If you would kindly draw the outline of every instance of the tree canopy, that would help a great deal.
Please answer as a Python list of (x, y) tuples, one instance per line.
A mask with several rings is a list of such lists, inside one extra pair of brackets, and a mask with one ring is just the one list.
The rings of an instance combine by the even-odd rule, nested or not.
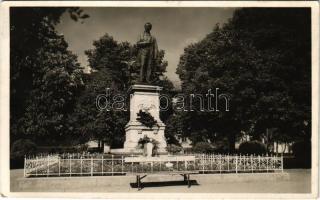
[(298, 8), (283, 9), (271, 8), (244, 8), (236, 10), (232, 18), (224, 25), (217, 24), (212, 32), (207, 35), (202, 41), (188, 46), (181, 57), (177, 72), (182, 82), (182, 92), (188, 95), (192, 93), (204, 94), (210, 89), (219, 88), (220, 91), (228, 94), (230, 99), (230, 111), (210, 112), (191, 111), (187, 118), (188, 122), (183, 132), (186, 136), (199, 135), (204, 139), (194, 139), (194, 140), (213, 139), (219, 135), (228, 136), (231, 150), (233, 150), (235, 138), (245, 131), (254, 137), (258, 138), (264, 135), (266, 128), (275, 128), (273, 140), (278, 141), (284, 140), (291, 141), (299, 137), (310, 137), (311, 110), (311, 26), (310, 9)]
[(45, 144), (47, 142), (53, 143), (60, 141), (62, 136), (71, 133), (68, 124), (66, 123), (68, 114), (73, 110), (75, 100), (83, 86), (82, 77), (82, 68), (78, 62), (76, 56), (68, 50), (68, 46), (63, 36), (58, 34), (55, 29), (55, 25), (59, 23), (61, 15), (66, 12), (70, 13), (71, 18), (75, 20), (88, 18), (88, 15), (83, 13), (81, 9), (77, 8), (11, 8), (10, 13), (10, 72), (11, 76), (10, 81), (10, 116), (11, 142), (18, 138), (32, 138)]

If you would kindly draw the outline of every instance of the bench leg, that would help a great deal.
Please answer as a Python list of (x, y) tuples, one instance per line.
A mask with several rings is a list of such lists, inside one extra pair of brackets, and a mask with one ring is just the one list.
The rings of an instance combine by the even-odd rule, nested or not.
[(141, 178), (139, 174), (138, 179), (138, 189), (141, 190)]
[(190, 174), (187, 175), (188, 188), (192, 187), (191, 186), (190, 179)]
[(138, 190), (142, 189), (141, 188), (141, 184), (140, 175), (136, 175), (136, 182)]
[(183, 174), (184, 182), (188, 181), (187, 180), (187, 178), (186, 174)]

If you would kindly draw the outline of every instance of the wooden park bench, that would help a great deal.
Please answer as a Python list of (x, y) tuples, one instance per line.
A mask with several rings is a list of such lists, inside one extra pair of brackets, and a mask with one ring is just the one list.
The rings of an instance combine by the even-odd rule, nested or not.
[(132, 165), (132, 169), (131, 174), (136, 175), (136, 183), (138, 190), (142, 190), (142, 184), (141, 180), (146, 177), (152, 175), (150, 176), (159, 175), (179, 175), (183, 176), (184, 180), (188, 187), (191, 187), (190, 175), (200, 173), (196, 170), (195, 161), (195, 156), (165, 156), (161, 157), (126, 157), (124, 162)]

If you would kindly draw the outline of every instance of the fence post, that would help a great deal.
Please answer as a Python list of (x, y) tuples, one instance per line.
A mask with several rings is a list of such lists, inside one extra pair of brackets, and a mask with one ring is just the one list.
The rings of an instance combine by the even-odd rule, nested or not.
[[(185, 159), (184, 163), (184, 167), (185, 169), (183, 170), (187, 170), (187, 161)], [(161, 163), (161, 162), (160, 161), (160, 163)]]
[(246, 158), (246, 164), (245, 165), (247, 170), (250, 170), (250, 167), (248, 166), (249, 160), (249, 155), (247, 154), (245, 158)]
[(258, 157), (258, 170), (261, 171), (260, 166), (260, 154)]
[(58, 176), (60, 176), (60, 164), (61, 166), (60, 161), (60, 155), (58, 158)]
[(80, 156), (80, 173), (81, 177), (83, 174), (82, 173), (83, 169), (81, 168), (83, 168), (82, 164), (83, 165), (82, 161), (83, 163), (83, 158), (84, 157)]
[(281, 154), (281, 171), (283, 172), (284, 171), (283, 166), (284, 162), (283, 164), (283, 154)]
[(91, 155), (91, 176), (93, 176), (93, 157)]
[(49, 153), (47, 156), (47, 178), (49, 175)]
[(242, 155), (240, 154), (239, 159), (239, 163), (240, 165), (239, 166), (241, 172), (242, 157)]
[(104, 158), (102, 154), (102, 165), (101, 172), (103, 176), (104, 166)]
[(247, 167), (248, 161), (248, 157), (249, 157), (247, 153), (245, 156), (244, 154), (244, 171), (248, 170)]
[(36, 168), (36, 177), (38, 173), (37, 174), (38, 168), (38, 156), (36, 156), (36, 166), (35, 164)]
[(124, 172), (124, 158), (122, 154), (121, 159), (121, 169), (123, 175)]
[(266, 163), (267, 173), (268, 171), (268, 165), (269, 159), (267, 154), (266, 159)]
[(222, 166), (222, 155), (220, 153), (219, 157), (220, 161), (219, 168), (221, 174)]
[(26, 177), (26, 154), (24, 157), (24, 177)]
[(236, 173), (238, 173), (238, 155), (234, 156), (236, 157)]
[(194, 170), (196, 170), (196, 160), (200, 159), (196, 156), (195, 158), (194, 165)]
[(114, 159), (113, 161), (114, 155), (112, 155), (112, 175), (113, 177), (114, 169)]
[(203, 168), (202, 173), (204, 173), (204, 154), (202, 154), (202, 170)]
[[(133, 162), (132, 160), (131, 167), (131, 173), (133, 173)], [(133, 157), (133, 154), (130, 156)]]
[[(153, 164), (154, 162), (152, 160), (151, 165), (151, 173), (153, 173)], [(177, 168), (178, 166), (178, 161), (177, 163)]]
[(229, 173), (229, 161), (230, 163), (229, 153), (227, 156), (227, 170)]
[(272, 169), (274, 172), (276, 168), (276, 158), (274, 154), (273, 156)]
[(250, 159), (251, 169), (251, 170), (253, 174), (253, 160), (252, 155), (251, 153)]
[(71, 168), (71, 155), (69, 155), (69, 176), (71, 176), (72, 169)]

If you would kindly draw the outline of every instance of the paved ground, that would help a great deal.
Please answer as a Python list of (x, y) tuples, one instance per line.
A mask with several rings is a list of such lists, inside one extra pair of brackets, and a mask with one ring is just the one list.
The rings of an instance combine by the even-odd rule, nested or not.
[[(144, 188), (140, 192), (164, 192), (168, 193), (173, 192), (212, 193), (311, 193), (311, 170), (297, 169), (295, 170), (285, 170), (289, 174), (288, 178), (284, 178), (275, 181), (267, 180), (252, 179), (239, 182), (239, 175), (233, 178), (238, 181), (230, 181), (230, 176), (233, 176), (232, 174), (220, 175), (193, 175), (194, 179), (193, 184), (191, 188), (187, 188), (181, 180), (181, 177), (174, 177), (164, 180), (158, 182), (159, 178), (154, 178), (150, 177), (144, 181)], [(21, 185), (25, 184), (28, 179), (22, 178), (23, 174), (23, 170), (11, 170), (11, 191), (14, 192), (27, 191), (40, 192), (138, 192), (131, 183), (135, 182), (135, 177), (101, 177), (97, 178), (83, 177), (76, 177), (62, 179), (58, 179), (58, 184), (62, 185), (62, 181), (67, 181), (63, 188), (57, 189), (51, 184), (41, 184), (41, 187), (34, 185), (28, 186), (28, 189), (21, 189)], [(82, 182), (94, 181), (92, 187), (83, 187)], [(99, 182), (105, 182), (109, 180), (111, 186), (100, 186)], [(40, 181), (45, 183), (48, 179), (47, 178), (41, 178)], [(205, 183), (201, 180), (205, 180), (199, 176), (206, 176)], [(220, 177), (218, 183), (214, 178), (218, 176)], [(247, 174), (247, 176), (256, 176), (253, 174)], [(124, 182), (120, 184), (117, 182)], [(48, 178), (53, 180), (54, 178)]]

